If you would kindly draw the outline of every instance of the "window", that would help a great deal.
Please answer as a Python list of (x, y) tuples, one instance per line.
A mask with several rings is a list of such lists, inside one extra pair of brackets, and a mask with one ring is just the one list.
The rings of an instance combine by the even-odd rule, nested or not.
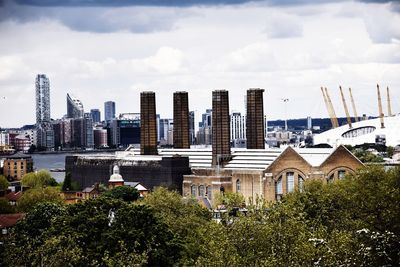
[(207, 186), (206, 188), (206, 192), (208, 199), (210, 199), (211, 201), (212, 197), (212, 187), (211, 186)]
[(194, 197), (196, 197), (196, 193), (197, 189), (196, 191), (196, 187), (197, 186), (193, 185), (191, 187), (191, 195)]
[(280, 176), (276, 182), (275, 184), (276, 200), (280, 200), (282, 197), (283, 192), (282, 185), (282, 176)]
[(302, 176), (298, 175), (298, 186), (299, 192), (303, 192), (304, 190), (304, 178)]
[(204, 197), (205, 195), (204, 185), (200, 185), (199, 188), (199, 195), (200, 197)]
[(287, 190), (288, 193), (294, 191), (294, 172), (287, 172), (286, 174)]
[(327, 180), (328, 183), (332, 183), (334, 180), (334, 173), (330, 175)]
[(241, 190), (241, 183), (239, 179), (236, 181), (236, 192), (238, 192), (238, 194)]
[(339, 170), (338, 173), (338, 179), (343, 179), (345, 177), (346, 171), (344, 170)]

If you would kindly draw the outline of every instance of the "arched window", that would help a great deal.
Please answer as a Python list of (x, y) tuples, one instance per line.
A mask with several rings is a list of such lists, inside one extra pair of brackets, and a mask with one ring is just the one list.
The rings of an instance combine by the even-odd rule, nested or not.
[(346, 171), (344, 170), (339, 170), (338, 173), (338, 179), (343, 179), (345, 177), (346, 173)]
[(304, 190), (304, 178), (302, 176), (298, 175), (298, 188), (299, 192), (303, 192)]
[(197, 194), (196, 190), (197, 192), (196, 187), (197, 186), (193, 185), (191, 187), (191, 195), (194, 197), (196, 197), (196, 192)]
[(328, 177), (327, 181), (328, 183), (332, 183), (334, 180), (334, 173), (333, 173)]
[(294, 172), (287, 172), (286, 174), (287, 190), (288, 193), (294, 191)]
[(199, 188), (199, 195), (200, 197), (204, 197), (205, 195), (204, 185), (200, 185)]
[(209, 200), (213, 199), (212, 198), (212, 187), (211, 186), (207, 186), (206, 189), (206, 193)]
[(241, 190), (241, 183), (239, 179), (237, 179), (236, 184), (236, 192), (238, 192), (238, 194)]
[(276, 182), (275, 185), (276, 200), (281, 200), (283, 194), (282, 181), (282, 176), (280, 176)]

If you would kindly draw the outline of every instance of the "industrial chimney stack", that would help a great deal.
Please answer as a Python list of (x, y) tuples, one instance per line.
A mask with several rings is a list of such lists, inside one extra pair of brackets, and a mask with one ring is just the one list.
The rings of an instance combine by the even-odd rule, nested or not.
[(155, 93), (150, 91), (145, 92), (141, 92), (140, 112), (141, 124), (140, 151), (141, 155), (158, 155), (157, 146), (157, 135), (156, 116), (156, 112)]
[(228, 91), (224, 90), (216, 90), (212, 92), (212, 166), (216, 167), (222, 165), (225, 161), (229, 160), (231, 154), (230, 147), (230, 128), (229, 105), (229, 100)]
[(174, 148), (178, 148), (183, 149), (190, 148), (189, 131), (189, 118), (188, 97), (188, 93), (180, 91), (174, 93), (173, 100), (174, 101), (173, 106), (173, 117), (174, 121), (173, 136), (173, 144)]
[(263, 99), (263, 95), (264, 89), (254, 88), (256, 89), (251, 89), (247, 90), (247, 106), (246, 131), (247, 145), (247, 149), (265, 149), (264, 130), (264, 120)]

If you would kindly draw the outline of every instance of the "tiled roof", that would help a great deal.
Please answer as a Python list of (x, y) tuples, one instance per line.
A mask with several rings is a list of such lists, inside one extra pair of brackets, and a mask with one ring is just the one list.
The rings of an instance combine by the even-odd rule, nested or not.
[(6, 228), (14, 226), (17, 222), (17, 221), (21, 219), (26, 215), (23, 213), (20, 213), (16, 214), (0, 214), (0, 228)]

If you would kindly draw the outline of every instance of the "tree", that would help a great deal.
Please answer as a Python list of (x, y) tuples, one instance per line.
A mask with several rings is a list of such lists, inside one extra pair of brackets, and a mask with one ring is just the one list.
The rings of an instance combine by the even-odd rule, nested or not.
[(2, 198), (0, 198), (0, 214), (4, 214), (15, 213), (15, 207), (10, 204), (6, 199)]
[(47, 186), (57, 186), (57, 183), (53, 177), (52, 178), (49, 172), (44, 170), (41, 170), (37, 172), (33, 172), (25, 174), (22, 178), (22, 182), (23, 186), (26, 186), (30, 188), (39, 188)]
[(40, 203), (48, 202), (60, 204), (64, 202), (63, 201), (59, 193), (58, 189), (49, 187), (45, 188), (36, 188), (30, 189), (23, 193), (23, 194), (20, 198), (17, 203), (18, 207), (18, 211), (19, 210), (23, 212), (27, 212), (33, 209), (34, 206)]
[(245, 205), (245, 200), (244, 196), (240, 193), (232, 192), (227, 192), (223, 193), (220, 193), (216, 195), (214, 204), (216, 205), (214, 206), (223, 205), (228, 209), (236, 208)]
[(64, 183), (63, 181), (62, 187), (62, 191), (68, 191), (73, 190), (72, 182), (71, 177), (71, 173), (67, 172), (65, 176)]
[(102, 196), (107, 197), (109, 197), (126, 201), (135, 201), (139, 198), (140, 194), (138, 190), (132, 187), (128, 186), (119, 186), (114, 188), (109, 191), (105, 192)]
[(9, 185), (9, 183), (5, 176), (1, 175), (0, 176), (0, 191), (7, 190), (7, 189)]
[(64, 213), (66, 209), (62, 206), (54, 203), (40, 203), (26, 215), (26, 217), (18, 222), (11, 233), (10, 242), (7, 242), (6, 252), (5, 254), (7, 262), (6, 266), (40, 266), (42, 261), (41, 260), (42, 254), (38, 248), (43, 245), (47, 238), (46, 233), (56, 217)]
[(387, 154), (387, 157), (392, 158), (393, 154), (394, 156), (394, 151), (395, 151), (394, 147), (390, 146), (388, 146), (386, 150)]

